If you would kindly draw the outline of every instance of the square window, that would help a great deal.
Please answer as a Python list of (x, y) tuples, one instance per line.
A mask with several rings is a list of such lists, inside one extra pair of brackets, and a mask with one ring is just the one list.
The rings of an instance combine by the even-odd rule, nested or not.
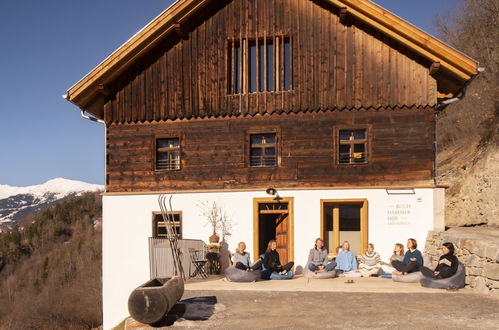
[(250, 159), (249, 163), (251, 167), (272, 167), (277, 165), (277, 153), (276, 134), (252, 134), (250, 137)]
[(170, 228), (171, 234), (176, 236), (178, 239), (182, 239), (182, 225), (181, 227), (182, 220), (182, 216), (181, 212), (176, 211), (172, 212), (168, 212), (169, 221), (165, 221), (163, 214), (159, 213), (153, 214), (153, 238), (168, 238), (168, 223), (170, 223)]
[(160, 138), (156, 140), (156, 159), (155, 170), (180, 170), (180, 159), (181, 155), (180, 148), (180, 138)]
[(338, 131), (338, 164), (363, 164), (367, 163), (367, 129), (347, 130), (343, 129)]

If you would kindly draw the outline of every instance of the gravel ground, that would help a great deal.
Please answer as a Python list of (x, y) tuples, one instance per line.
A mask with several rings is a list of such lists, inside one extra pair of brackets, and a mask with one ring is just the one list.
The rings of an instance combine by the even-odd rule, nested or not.
[(338, 292), (265, 292), (243, 291), (186, 291), (181, 302), (170, 312), (169, 319), (158, 327), (173, 329), (188, 328), (203, 329), (298, 329), (323, 328), (332, 329), (494, 329), (499, 329), (499, 300), (478, 294), (448, 293), (360, 293)]

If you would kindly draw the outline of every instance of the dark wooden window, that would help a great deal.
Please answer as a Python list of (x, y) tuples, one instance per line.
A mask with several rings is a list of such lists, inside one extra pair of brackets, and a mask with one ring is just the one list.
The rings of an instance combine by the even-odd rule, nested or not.
[(354, 129), (356, 130), (340, 129), (339, 132), (339, 139), (338, 162), (341, 164), (362, 164), (367, 163), (367, 129)]
[[(161, 213), (153, 213), (153, 238), (168, 238), (167, 233), (167, 226)], [(176, 233), (178, 239), (182, 239), (182, 216), (181, 212), (168, 212), (169, 216), (173, 219), (174, 223), (171, 229)]]
[(180, 138), (157, 138), (156, 141), (156, 170), (176, 170), (180, 169), (180, 157), (181, 153), (180, 148)]
[(228, 94), (235, 94), (274, 91), (283, 91), (292, 89), (292, 80), (291, 45), (289, 37), (276, 36), (271, 38), (240, 39), (240, 40), (229, 41), (228, 68)]
[(250, 167), (272, 167), (277, 165), (277, 147), (276, 134), (275, 133), (271, 134), (250, 134)]

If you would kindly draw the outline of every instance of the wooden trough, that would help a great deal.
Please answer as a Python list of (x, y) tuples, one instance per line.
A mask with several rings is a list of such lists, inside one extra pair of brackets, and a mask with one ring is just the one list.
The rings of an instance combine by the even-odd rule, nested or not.
[(153, 324), (163, 319), (166, 315), (181, 298), (184, 291), (184, 282), (180, 277), (176, 276), (175, 277), (161, 278), (155, 278), (143, 284), (131, 292), (128, 302), (128, 306), (129, 312), (133, 319), (142, 323), (149, 324)]

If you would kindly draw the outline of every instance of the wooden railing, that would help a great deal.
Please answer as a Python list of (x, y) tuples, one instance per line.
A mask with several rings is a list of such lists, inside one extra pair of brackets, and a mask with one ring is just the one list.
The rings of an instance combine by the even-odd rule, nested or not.
[[(149, 249), (150, 275), (151, 279), (160, 277), (168, 277), (176, 275), (170, 244), (168, 239), (164, 238), (149, 238)], [(180, 256), (183, 269), (187, 278), (194, 272), (195, 268), (190, 259), (189, 248), (193, 248), (204, 252), (200, 255), (206, 255), (207, 250), (206, 245), (202, 240), (186, 239), (179, 239), (177, 244), (181, 254)]]

